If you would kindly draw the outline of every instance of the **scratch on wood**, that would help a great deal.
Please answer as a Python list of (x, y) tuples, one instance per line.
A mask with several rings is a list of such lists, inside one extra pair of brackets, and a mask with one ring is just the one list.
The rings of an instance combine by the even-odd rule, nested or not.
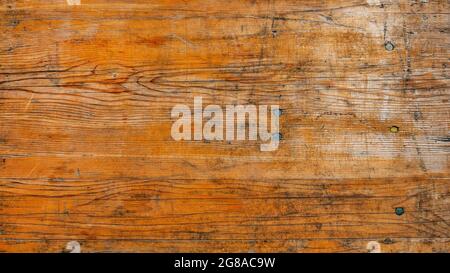
[(25, 113), (28, 109), (34, 97), (34, 93), (33, 93), (27, 103), (24, 109), (24, 111)]
[(185, 38), (175, 34), (172, 34), (168, 37), (171, 37), (180, 41), (186, 44), (187, 45), (192, 47), (196, 47), (196, 45), (190, 41)]
[(381, 5), (381, 1), (379, 0), (367, 0), (367, 4), (370, 6), (377, 6)]
[(81, 5), (81, 0), (67, 0), (67, 4), (70, 5)]
[(30, 171), (28, 174), (28, 177), (30, 177), (35, 170), (37, 168), (39, 164), (36, 164)]

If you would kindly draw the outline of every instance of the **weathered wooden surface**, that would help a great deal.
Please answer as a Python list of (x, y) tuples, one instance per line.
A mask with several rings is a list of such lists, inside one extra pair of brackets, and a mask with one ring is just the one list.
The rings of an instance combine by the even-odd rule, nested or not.
[[(369, 241), (379, 241), (382, 252), (446, 252), (450, 251), (449, 151), (449, 56), (449, 1), (415, 0), (269, 1), (81, 0), (80, 5), (69, 5), (67, 0), (29, 1), (2, 0), (0, 8), (0, 240), (0, 251), (39, 252), (62, 252), (69, 241), (78, 240), (83, 252), (261, 251), (284, 252), (366, 252)], [(170, 135), (170, 109), (177, 103), (191, 103), (195, 95), (202, 95), (205, 104), (279, 104), (284, 111), (280, 119), (283, 139), (277, 152), (260, 152), (258, 142), (174, 142)], [(396, 47), (390, 51), (384, 47), (389, 40)], [(394, 213), (399, 206), (406, 212), (400, 216)], [(391, 126), (399, 126), (398, 133), (391, 132)]]

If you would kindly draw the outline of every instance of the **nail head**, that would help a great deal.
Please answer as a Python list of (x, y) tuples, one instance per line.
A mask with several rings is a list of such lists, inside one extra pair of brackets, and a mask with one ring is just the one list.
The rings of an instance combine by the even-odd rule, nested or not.
[(395, 47), (393, 43), (391, 42), (386, 42), (385, 45), (385, 49), (389, 51), (395, 50), (394, 49)]
[(390, 132), (393, 133), (398, 133), (399, 131), (399, 127), (397, 126), (394, 126), (390, 127)]
[(396, 215), (400, 216), (404, 214), (405, 211), (403, 207), (399, 207), (395, 208), (395, 211)]

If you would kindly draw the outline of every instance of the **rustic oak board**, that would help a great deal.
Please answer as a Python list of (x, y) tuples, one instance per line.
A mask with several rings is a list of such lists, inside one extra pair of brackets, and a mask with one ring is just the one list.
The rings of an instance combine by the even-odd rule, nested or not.
[[(1, 0), (0, 12), (0, 252), (63, 252), (70, 241), (78, 241), (83, 252), (450, 252), (450, 201), (449, 197), (450, 111), (449, 65), (450, 51), (450, 3), (446, 1), (409, 0), (273, 1), (83, 0), (79, 1), (51, 0), (43, 1)], [(282, 138), (278, 151), (260, 152), (258, 141), (174, 141), (170, 134), (172, 123), (170, 111), (178, 103), (192, 104), (194, 96), (202, 96), (205, 104), (278, 104), (283, 110), (280, 120)], [(402, 207), (404, 214), (395, 212)]]

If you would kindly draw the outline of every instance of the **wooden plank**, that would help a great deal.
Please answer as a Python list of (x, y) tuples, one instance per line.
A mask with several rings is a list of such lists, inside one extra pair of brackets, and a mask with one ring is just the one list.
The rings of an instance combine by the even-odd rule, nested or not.
[[(0, 252), (62, 252), (70, 240), (80, 241), (83, 252), (206, 252), (368, 252), (367, 244), (372, 241), (380, 242), (382, 252), (448, 252), (450, 235), (449, 170), (449, 7), (448, 1), (381, 0), (303, 1), (158, 1), (81, 0), (79, 4), (64, 0), (38, 1), (0, 0), (0, 125)], [(265, 153), (260, 150), (261, 141), (175, 141), (171, 135), (171, 109), (180, 102), (193, 107), (194, 97), (201, 97), (204, 105), (279, 105), (282, 110), (280, 125), (282, 138), (277, 150)], [(404, 208), (404, 214), (396, 215), (396, 208)]]

